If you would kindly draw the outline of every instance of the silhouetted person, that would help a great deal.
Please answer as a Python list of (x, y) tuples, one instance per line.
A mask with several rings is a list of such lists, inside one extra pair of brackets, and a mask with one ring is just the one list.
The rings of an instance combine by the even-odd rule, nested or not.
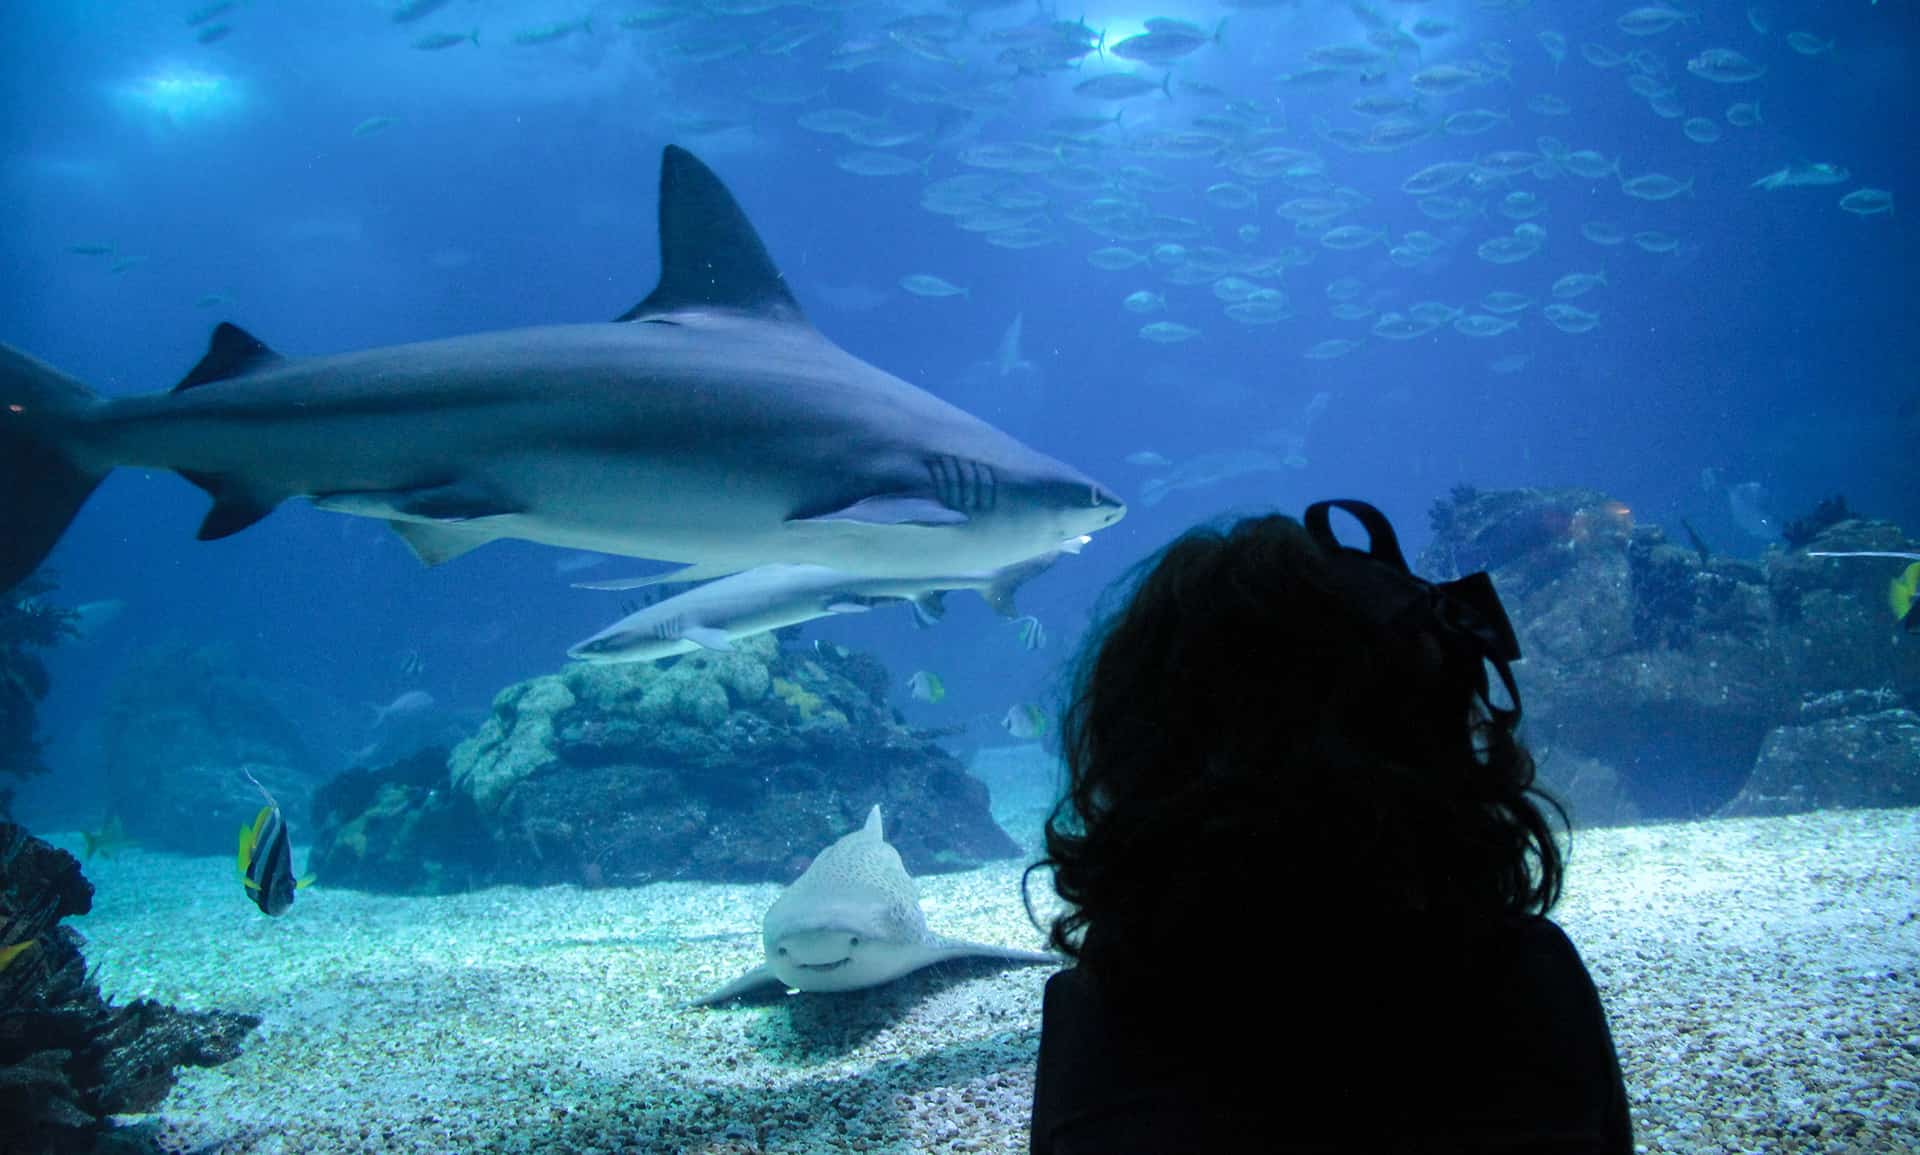
[[(1078, 961), (1047, 984), (1032, 1128), (1032, 1151), (1049, 1155), (1270, 1152), (1631, 1152), (1631, 1133), (1619, 1064), (1594, 984), (1572, 944), (1545, 915), (1560, 897), (1563, 859), (1533, 790), (1534, 762), (1515, 736), (1520, 710), (1508, 664), (1520, 656), (1510, 625), (1485, 574), (1433, 585), (1409, 573), (1389, 524), (1371, 505), (1343, 501), (1313, 505), (1302, 523), (1275, 515), (1187, 533), (1147, 564), (1132, 593), (1086, 644), (1062, 727), (1068, 788), (1048, 821), (1045, 858), (1068, 909), (1051, 927), (1052, 944)], [(1371, 534), (1369, 551), (1340, 546), (1328, 526), (1330, 506), (1351, 512)]]

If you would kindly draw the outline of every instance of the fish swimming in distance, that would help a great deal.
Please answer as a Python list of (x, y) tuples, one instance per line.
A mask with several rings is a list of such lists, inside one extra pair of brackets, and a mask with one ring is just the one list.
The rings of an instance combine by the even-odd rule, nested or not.
[(436, 701), (431, 694), (423, 690), (415, 689), (403, 692), (386, 705), (374, 706), (374, 718), (371, 726), (375, 728), (418, 717), (435, 707)]
[(1824, 162), (1796, 162), (1755, 180), (1750, 187), (1773, 190), (1785, 187), (1819, 187), (1845, 183), (1852, 178), (1850, 171), (1843, 166)]
[(1839, 208), (1859, 216), (1869, 216), (1884, 213), (1889, 214), (1893, 213), (1893, 194), (1888, 190), (1873, 188), (1858, 188), (1843, 196), (1839, 202)]
[(285, 499), (302, 496), (324, 510), (384, 520), (431, 566), (501, 538), (685, 564), (676, 580), (701, 580), (775, 562), (817, 564), (878, 577), (972, 573), (1017, 563), (1120, 520), (1127, 507), (1110, 489), (989, 424), (845, 352), (808, 323), (746, 216), (721, 181), (691, 153), (671, 145), (664, 152), (659, 203), (662, 268), (657, 288), (616, 321), (503, 331), (311, 358), (286, 358), (231, 323), (217, 328), (207, 354), (172, 392), (107, 399), (20, 351), (0, 345), (0, 590), (36, 568), (105, 474), (119, 465), (176, 470), (214, 498), (198, 537), (218, 539), (248, 528)]
[(411, 23), (433, 13), (446, 5), (450, 0), (404, 0), (389, 15), (394, 23)]
[(81, 831), (84, 859), (90, 861), (96, 856), (113, 857), (125, 849), (139, 844), (126, 833), (122, 820), (116, 813), (107, 817), (97, 831)]
[(480, 44), (478, 27), (466, 34), (441, 32), (426, 34), (411, 42), (411, 48), (422, 51), (441, 51), (462, 44), (470, 43), (476, 47)]

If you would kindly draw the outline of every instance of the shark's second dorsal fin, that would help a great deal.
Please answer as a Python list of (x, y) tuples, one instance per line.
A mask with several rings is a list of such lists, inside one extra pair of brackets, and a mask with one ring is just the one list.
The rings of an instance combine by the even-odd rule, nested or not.
[(662, 272), (656, 288), (646, 299), (616, 320), (623, 322), (667, 318), (679, 312), (722, 310), (805, 324), (805, 318), (755, 230), (728, 189), (707, 166), (687, 150), (669, 144), (664, 151), (659, 196), (659, 230)]
[(173, 392), (181, 392), (210, 382), (228, 379), (264, 369), (282, 362), (285, 358), (240, 327), (223, 321), (215, 329), (211, 338), (208, 351), (196, 365), (174, 388)]

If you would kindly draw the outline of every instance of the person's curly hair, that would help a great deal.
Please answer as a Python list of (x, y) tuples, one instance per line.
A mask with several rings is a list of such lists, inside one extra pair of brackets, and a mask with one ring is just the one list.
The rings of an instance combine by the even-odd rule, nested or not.
[(1061, 728), (1067, 787), (1047, 820), (1044, 857), (1027, 871), (1049, 867), (1068, 910), (1053, 921), (1049, 938), (1116, 998), (1234, 933), (1256, 910), (1299, 927), (1310, 942), (1338, 936), (1360, 949), (1372, 928), (1416, 920), (1434, 949), (1511, 914), (1547, 913), (1561, 894), (1562, 858), (1536, 793), (1565, 818), (1557, 803), (1534, 789), (1534, 760), (1514, 736), (1519, 712), (1486, 709), (1482, 662), (1368, 603), (1380, 587), (1355, 581), (1295, 519), (1268, 515), (1186, 533), (1107, 592), (1101, 620), (1080, 651)]

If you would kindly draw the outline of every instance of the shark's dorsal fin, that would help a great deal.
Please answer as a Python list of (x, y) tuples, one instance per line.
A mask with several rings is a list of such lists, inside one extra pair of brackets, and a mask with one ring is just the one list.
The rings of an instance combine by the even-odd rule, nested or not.
[(659, 196), (660, 280), (651, 295), (616, 320), (621, 322), (670, 319), (673, 314), (685, 312), (727, 311), (804, 324), (805, 318), (749, 220), (727, 188), (707, 166), (688, 151), (670, 144), (664, 151)]
[(224, 321), (214, 329), (208, 351), (196, 365), (174, 388), (173, 392), (181, 392), (210, 382), (228, 379), (264, 369), (282, 362), (285, 358), (240, 327)]

